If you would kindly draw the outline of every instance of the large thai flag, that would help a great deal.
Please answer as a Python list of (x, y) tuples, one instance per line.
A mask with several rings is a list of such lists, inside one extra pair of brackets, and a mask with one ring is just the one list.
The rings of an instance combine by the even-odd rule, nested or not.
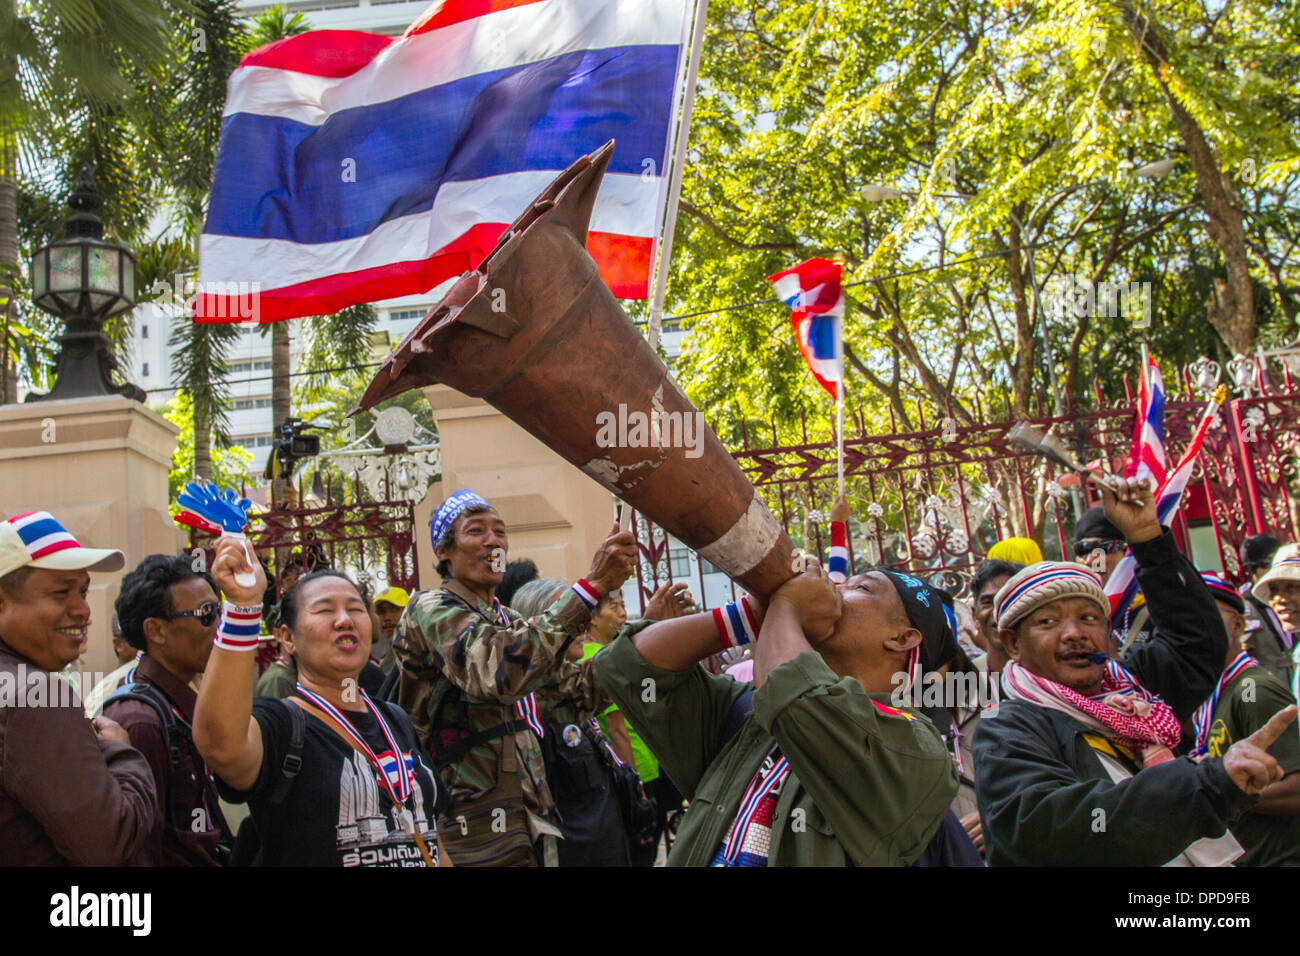
[(842, 320), (844, 305), (841, 283), (843, 270), (839, 263), (815, 257), (792, 268), (768, 277), (778, 297), (793, 310), (792, 323), (798, 348), (814, 377), (834, 398), (838, 399), (838, 388), (843, 379), (842, 344)]
[(400, 38), (336, 30), (310, 32), (251, 51), (231, 76), (207, 222), (200, 243), (200, 290), (195, 305), (196, 321), (239, 321), (239, 295), (257, 289), (259, 322), (330, 313), (352, 304), (421, 293), (478, 265), (508, 226), (562, 169), (612, 138), (618, 142), (594, 209), (588, 247), (615, 296), (646, 298), (654, 244), (662, 214), (670, 135), (691, 0), (439, 0)]
[(1128, 478), (1150, 478), (1157, 489), (1166, 482), (1166, 458), (1164, 446), (1164, 423), (1163, 416), (1165, 400), (1160, 372), (1155, 360), (1143, 348), (1143, 366), (1139, 379), (1138, 410), (1129, 462), (1125, 473)]
[[(1180, 504), (1183, 493), (1190, 479), (1205, 436), (1219, 409), (1222, 399), (1217, 393), (1209, 404), (1178, 464), (1158, 489), (1155, 496), (1157, 516), (1161, 525), (1168, 525)], [(1105, 591), (1109, 601), (1112, 631), (1122, 627), (1124, 618), (1139, 588), (1135, 575), (1136, 563), (1131, 551), (1127, 551), (1105, 583)]]

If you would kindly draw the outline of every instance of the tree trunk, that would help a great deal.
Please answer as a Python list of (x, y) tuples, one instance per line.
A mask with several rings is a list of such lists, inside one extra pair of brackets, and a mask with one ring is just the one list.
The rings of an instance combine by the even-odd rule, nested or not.
[(1009, 247), (995, 232), (993, 238), (996, 247), (1002, 252), (1012, 298), (1016, 321), (1012, 387), (1014, 414), (1020, 418), (1028, 418), (1031, 414), (1030, 401), (1033, 395), (1035, 354), (1034, 319), (1031, 315), (1025, 285), (1020, 247), (1022, 240), (1021, 229), (1013, 218), (1009, 222), (1010, 240)]
[[(272, 406), (273, 428), (278, 429), (280, 424), (292, 415), (291, 406), (290, 381), (291, 367), (289, 325), (288, 321), (281, 321), (273, 324), (271, 332), (272, 344)], [(272, 484), (271, 492), (273, 501), (280, 502), (285, 500), (285, 493), (290, 481), (290, 475), (280, 475)]]
[[(18, 261), (18, 247), (16, 205), (16, 146), (14, 129), (6, 124), (0, 131), (0, 275), (12, 276)], [(11, 307), (6, 310), (4, 330), (4, 351), (0, 358), (3, 363), (3, 390), (0, 394), (0, 404), (12, 404), (17, 402), (17, 361), (8, 348), (9, 324), (13, 311)], [(5, 64), (5, 78), (14, 78), (16, 71), (16, 58), (10, 55)], [(15, 290), (11, 287), (5, 290), (6, 299), (11, 298)]]
[(193, 409), (193, 465), (194, 475), (199, 478), (210, 480), (212, 476), (211, 457), (211, 423), (205, 409), (201, 408), (201, 403), (195, 402)]
[(271, 332), (272, 344), (272, 409), (273, 425), (277, 426), (291, 415), (290, 377), (291, 369), (289, 328), (287, 320), (273, 323)]
[(1125, 25), (1136, 40), (1158, 83), (1189, 156), (1207, 214), (1206, 231), (1223, 258), (1227, 278), (1216, 277), (1214, 293), (1208, 309), (1210, 322), (1233, 352), (1245, 354), (1253, 348), (1255, 340), (1253, 288), (1246, 248), (1242, 211), (1238, 207), (1230, 185), (1221, 171), (1217, 156), (1196, 121), (1179, 103), (1167, 83), (1165, 71), (1171, 69), (1159, 32), (1148, 16), (1122, 3), (1121, 12)]

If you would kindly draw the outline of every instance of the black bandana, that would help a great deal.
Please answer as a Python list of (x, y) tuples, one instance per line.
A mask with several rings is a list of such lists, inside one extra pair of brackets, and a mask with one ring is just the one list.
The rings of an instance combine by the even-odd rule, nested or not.
[(951, 609), (952, 598), (947, 592), (930, 586), (914, 576), (884, 568), (876, 568), (888, 577), (898, 593), (909, 621), (922, 634), (921, 651), (921, 663), (923, 671), (934, 671), (955, 659), (957, 651), (955, 618)]

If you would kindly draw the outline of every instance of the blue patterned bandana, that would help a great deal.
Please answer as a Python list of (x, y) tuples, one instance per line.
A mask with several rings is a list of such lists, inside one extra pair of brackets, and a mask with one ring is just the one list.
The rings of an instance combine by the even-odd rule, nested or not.
[(470, 489), (461, 489), (446, 498), (434, 514), (430, 523), (431, 541), (435, 551), (442, 537), (460, 515), (471, 507), (480, 505), (491, 507), (487, 501)]

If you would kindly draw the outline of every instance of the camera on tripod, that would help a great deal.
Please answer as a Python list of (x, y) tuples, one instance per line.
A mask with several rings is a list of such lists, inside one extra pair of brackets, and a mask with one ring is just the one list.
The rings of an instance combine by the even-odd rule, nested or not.
[(287, 476), (291, 474), (296, 462), (303, 459), (314, 457), (320, 454), (320, 436), (304, 434), (307, 429), (324, 429), (326, 426), (308, 422), (298, 418), (290, 417), (281, 422), (276, 429), (278, 434), (272, 446), (268, 459), (264, 476), (268, 480), (272, 480), (278, 476)]

